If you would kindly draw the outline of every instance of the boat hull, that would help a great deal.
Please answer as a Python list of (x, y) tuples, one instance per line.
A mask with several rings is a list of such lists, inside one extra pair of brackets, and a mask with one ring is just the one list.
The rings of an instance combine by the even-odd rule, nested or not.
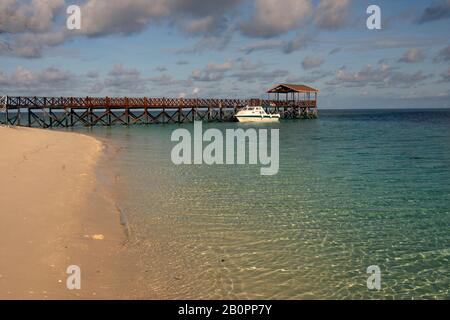
[(265, 116), (264, 117), (258, 116), (236, 116), (236, 117), (238, 121), (243, 123), (252, 122), (262, 122), (266, 123), (271, 122), (278, 122), (279, 120), (279, 116), (271, 116), (273, 117)]

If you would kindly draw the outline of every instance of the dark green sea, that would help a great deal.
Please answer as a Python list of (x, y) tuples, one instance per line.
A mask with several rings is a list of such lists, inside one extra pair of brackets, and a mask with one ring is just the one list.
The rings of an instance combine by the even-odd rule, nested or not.
[[(169, 152), (176, 143), (170, 141), (171, 132), (178, 127), (192, 130), (194, 124), (94, 128), (87, 133), (105, 140), (112, 155), (108, 164), (117, 170), (118, 204), (128, 219), (131, 233), (127, 248), (139, 258), (139, 298), (291, 299), (450, 299), (450, 110), (370, 110), (336, 111), (321, 110), (317, 120), (288, 120), (257, 128), (278, 128), (280, 132), (280, 170), (276, 176), (260, 176), (260, 165), (173, 165)], [(366, 268), (372, 265), (380, 266), (381, 273), (381, 290), (368, 290)], [(238, 123), (203, 123), (204, 129), (250, 128)]]

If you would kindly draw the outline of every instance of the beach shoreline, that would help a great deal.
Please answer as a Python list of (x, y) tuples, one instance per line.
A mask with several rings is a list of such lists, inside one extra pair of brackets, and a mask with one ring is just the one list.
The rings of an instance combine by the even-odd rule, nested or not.
[[(104, 143), (87, 135), (71, 132), (0, 126), (0, 148), (5, 151), (0, 154), (0, 189), (0, 295), (0, 299), (119, 299), (132, 297), (132, 291), (128, 290), (133, 280), (133, 261), (126, 249), (126, 235), (114, 197), (98, 176), (97, 168), (104, 159), (105, 149)], [(66, 280), (71, 275), (66, 272), (68, 267), (73, 265), (78, 266), (81, 271), (81, 289), (68, 290)]]

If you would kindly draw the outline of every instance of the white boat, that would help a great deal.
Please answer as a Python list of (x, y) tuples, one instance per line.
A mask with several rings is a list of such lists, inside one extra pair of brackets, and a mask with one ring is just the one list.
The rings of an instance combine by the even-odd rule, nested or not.
[(239, 122), (275, 122), (279, 121), (281, 115), (277, 114), (270, 114), (266, 113), (264, 109), (260, 106), (252, 107), (254, 106), (248, 106), (237, 112), (235, 116)]

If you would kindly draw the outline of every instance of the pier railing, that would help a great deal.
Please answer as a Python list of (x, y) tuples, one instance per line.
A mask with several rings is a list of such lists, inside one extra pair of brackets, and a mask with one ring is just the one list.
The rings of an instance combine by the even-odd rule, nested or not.
[(190, 99), (178, 98), (117, 97), (33, 97), (9, 96), (0, 100), (0, 109), (3, 102), (5, 108), (0, 110), (0, 119), (2, 123), (13, 125), (20, 125), (44, 127), (69, 127), (79, 125), (86, 126), (124, 124), (179, 123), (197, 120), (212, 121), (229, 121), (234, 119), (234, 115), (239, 109), (248, 105), (253, 106), (262, 106), (269, 113), (280, 113), (281, 117), (286, 119), (301, 118), (315, 118), (317, 114), (316, 100), (275, 100), (253, 99), (206, 99), (194, 98)]
[(144, 97), (140, 98), (114, 97), (115, 98), (105, 97), (7, 97), (7, 104), (9, 108), (51, 108), (55, 109), (74, 108), (117, 108), (121, 109), (126, 108), (220, 108), (218, 107), (227, 108), (242, 107), (248, 105), (276, 106), (281, 107), (288, 106), (309, 107), (313, 108), (316, 107), (314, 100), (302, 100), (298, 101), (290, 100), (281, 100), (247, 99), (198, 99), (194, 98), (190, 99), (178, 98), (148, 98)]

